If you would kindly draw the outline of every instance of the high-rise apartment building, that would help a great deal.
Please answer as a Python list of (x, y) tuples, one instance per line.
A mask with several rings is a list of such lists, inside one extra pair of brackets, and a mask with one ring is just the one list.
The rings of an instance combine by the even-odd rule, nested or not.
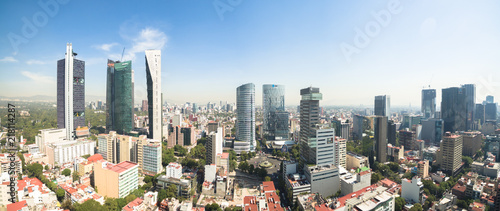
[(377, 116), (373, 118), (374, 124), (374, 136), (375, 142), (374, 140), (375, 147), (374, 147), (376, 159), (379, 163), (385, 163), (387, 160), (387, 146), (388, 142), (387, 135), (388, 130), (387, 128), (388, 122), (388, 118), (385, 116)]
[(335, 153), (334, 152), (335, 158), (335, 163), (333, 163), (337, 166), (340, 166), (344, 168), (346, 168), (346, 139), (342, 138), (336, 137), (334, 141), (334, 145)]
[(444, 132), (466, 131), (467, 111), (467, 104), (466, 91), (464, 88), (454, 87), (442, 89), (441, 116), (444, 122)]
[(463, 140), (462, 136), (450, 133), (451, 132), (446, 132), (441, 143), (440, 149), (441, 151), (441, 169), (451, 175), (454, 175), (459, 169), (461, 165), (462, 159), (462, 146)]
[(126, 61), (124, 62), (108, 60), (107, 67), (107, 78), (106, 101), (106, 132), (115, 131), (119, 134), (127, 134), (134, 129), (134, 85), (132, 65), (132, 61)]
[(210, 133), (206, 143), (206, 164), (208, 165), (212, 164), (216, 164), (216, 156), (217, 154), (221, 154), (223, 151), (223, 140), (224, 136), (223, 135), (222, 129), (223, 128), (219, 127), (216, 132), (212, 132)]
[(118, 163), (126, 161), (130, 161), (139, 164), (139, 172), (152, 175), (158, 174), (162, 171), (162, 167), (161, 163), (162, 159), (161, 146), (161, 142), (157, 140), (149, 139), (144, 135), (137, 137), (117, 134), (114, 130), (107, 134), (102, 134), (98, 136), (98, 141), (99, 152), (103, 157), (106, 160), (112, 163)]
[(68, 43), (66, 47), (66, 52), (65, 59), (62, 59), (57, 62), (57, 122), (58, 128), (66, 128), (66, 140), (74, 139), (75, 135), (75, 130), (76, 128), (85, 126), (85, 62), (74, 58), (77, 54), (73, 52), (72, 44)]
[(161, 94), (162, 90), (161, 85), (161, 50), (146, 50), (145, 53), (146, 62), (146, 66), (148, 101), (149, 123), (149, 138), (152, 139), (162, 141), (162, 103)]
[(423, 89), (422, 92), (422, 99), (421, 112), (422, 112), (425, 119), (432, 118), (434, 118), (434, 116), (436, 109), (436, 90), (434, 89)]
[(391, 116), (390, 109), (390, 96), (388, 95), (382, 95), (378, 96), (375, 96), (374, 109), (374, 115), (381, 116), (385, 116), (389, 118), (389, 120)]
[(134, 190), (138, 188), (138, 164), (128, 161), (124, 161), (117, 164), (113, 164), (105, 161), (98, 161), (94, 163), (94, 172), (95, 188), (99, 194), (107, 197), (118, 198), (123, 198), (130, 194)]
[(247, 152), (255, 150), (256, 141), (255, 136), (255, 86), (253, 83), (250, 83), (239, 86), (237, 89), (237, 93), (236, 97), (237, 101), (237, 111), (236, 134), (236, 140), (234, 143), (234, 150), (238, 153), (245, 151)]
[(263, 127), (264, 133), (270, 140), (278, 138), (282, 138), (287, 139), (289, 135), (288, 122), (288, 112), (285, 111), (285, 87), (282, 85), (269, 84), (265, 84), (263, 87)]
[(480, 132), (476, 131), (472, 132), (465, 132), (461, 133), (463, 141), (462, 151), (462, 155), (465, 156), (473, 157), (475, 156), (477, 151), (480, 150), (483, 143), (482, 136)]

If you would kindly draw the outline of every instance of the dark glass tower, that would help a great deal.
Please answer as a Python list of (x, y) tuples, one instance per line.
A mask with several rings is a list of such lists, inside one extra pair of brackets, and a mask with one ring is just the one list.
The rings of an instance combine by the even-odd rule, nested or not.
[(377, 162), (383, 163), (387, 161), (387, 149), (388, 139), (387, 134), (388, 130), (387, 125), (388, 127), (388, 118), (384, 116), (377, 116), (373, 118), (374, 124), (374, 140), (375, 138), (374, 144), (374, 148), (376, 159)]
[(107, 69), (107, 78), (106, 101), (106, 128), (107, 132), (111, 131), (115, 131), (119, 134), (127, 134), (133, 130), (133, 125), (134, 118), (133, 114), (134, 96), (134, 87), (132, 65), (132, 61), (127, 61), (123, 62), (108, 60)]
[(476, 90), (475, 88), (475, 84), (464, 84), (466, 85), (462, 85), (462, 87), (465, 91), (466, 116), (465, 125), (465, 129), (466, 131), (475, 129), (474, 128), (474, 120), (475, 100), (475, 94)]
[[(71, 55), (67, 55), (65, 59), (58, 60), (57, 65), (57, 122), (58, 128), (66, 128), (66, 125), (70, 125), (69, 133), (73, 133), (76, 128), (81, 126), (85, 126), (85, 61), (74, 59), (77, 54), (72, 51), (71, 44), (67, 44), (67, 48)], [(74, 84), (72, 88), (65, 86), (67, 76), (65, 72), (66, 64), (66, 60), (74, 62), (73, 64), (68, 66), (68, 68), (72, 69), (72, 81), (68, 84)], [(67, 100), (73, 100), (72, 108), (73, 112), (69, 112), (69, 115), (73, 114), (73, 124), (66, 124), (66, 119), (70, 119), (65, 113), (65, 108), (69, 106)], [(72, 94), (66, 95), (67, 90), (72, 90)]]
[(436, 97), (436, 90), (434, 89), (426, 89), (422, 90), (422, 101), (421, 110), (425, 119), (432, 118), (434, 118), (435, 113), (436, 109), (436, 101), (435, 103)]
[(444, 128), (443, 132), (447, 132), (464, 131), (466, 130), (467, 112), (466, 101), (466, 92), (464, 88), (454, 87), (442, 89), (441, 116), (444, 122)]
[(390, 96), (388, 95), (381, 95), (379, 96), (375, 96), (374, 109), (374, 115), (381, 116), (385, 116), (390, 118)]

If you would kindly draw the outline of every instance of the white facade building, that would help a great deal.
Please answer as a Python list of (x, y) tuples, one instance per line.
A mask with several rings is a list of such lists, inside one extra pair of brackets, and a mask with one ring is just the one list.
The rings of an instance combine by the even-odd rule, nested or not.
[(74, 158), (80, 157), (84, 155), (94, 155), (95, 143), (94, 141), (87, 140), (85, 141), (67, 141), (59, 143), (53, 143), (47, 146), (47, 155), (49, 159), (49, 164), (53, 165), (58, 164), (63, 164), (69, 162), (73, 162)]
[(210, 164), (212, 165), (205, 165), (205, 181), (207, 181), (211, 182), (215, 181), (216, 177), (216, 171), (217, 173), (216, 166), (215, 164)]
[(40, 153), (45, 153), (46, 147), (48, 145), (52, 143), (61, 142), (66, 138), (66, 130), (67, 129), (64, 128), (60, 129), (46, 129), (38, 130), (41, 132), (35, 136), (35, 142), (38, 147), (39, 147)]
[(148, 93), (148, 101), (149, 123), (149, 139), (162, 140), (162, 106), (161, 97), (162, 93), (161, 82), (161, 50), (145, 50), (146, 66), (147, 81)]
[(172, 177), (179, 179), (181, 178), (182, 174), (182, 166), (181, 164), (172, 162), (173, 163), (169, 163), (169, 164), (166, 168), (166, 176), (167, 178)]
[(420, 201), (423, 190), (424, 185), (423, 184), (420, 177), (415, 176), (411, 179), (413, 180), (403, 179), (402, 182), (402, 192), (401, 197), (405, 199), (406, 201), (407, 202), (420, 203)]

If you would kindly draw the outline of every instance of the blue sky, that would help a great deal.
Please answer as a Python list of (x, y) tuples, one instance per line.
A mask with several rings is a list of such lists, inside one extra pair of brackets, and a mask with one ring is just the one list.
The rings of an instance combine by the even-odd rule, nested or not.
[[(310, 86), (319, 87), (323, 95), (322, 105), (373, 105), (374, 95), (391, 94), (392, 105), (419, 106), (421, 88), (428, 85), (438, 90), (438, 104), (441, 88), (470, 83), (477, 84), (477, 102), (490, 93), (500, 99), (500, 2), (496, 1), (363, 1), (319, 1), (309, 2), (290, 0), (270, 1), (228, 0), (204, 1), (114, 1), (85, 1), (66, 0), (14, 1), (1, 1), (0, 8), (0, 96), (56, 95), (56, 61), (64, 57), (66, 43), (71, 42), (78, 58), (86, 61), (86, 95), (105, 96), (106, 59), (119, 59), (125, 46), (125, 59), (132, 59), (135, 73), (135, 100), (146, 99), (146, 87), (144, 49), (162, 49), (162, 85), (165, 98), (171, 103), (195, 102), (200, 103), (225, 101), (234, 102), (236, 86), (251, 82), (256, 85), (256, 102), (261, 103), (263, 84), (272, 83), (286, 85), (286, 105), (297, 105), (300, 99), (299, 89)], [(39, 4), (56, 2), (57, 10), (52, 6), (48, 12)], [(33, 24), (35, 31), (29, 31), (28, 24)], [(214, 5), (219, 5), (219, 13)]]

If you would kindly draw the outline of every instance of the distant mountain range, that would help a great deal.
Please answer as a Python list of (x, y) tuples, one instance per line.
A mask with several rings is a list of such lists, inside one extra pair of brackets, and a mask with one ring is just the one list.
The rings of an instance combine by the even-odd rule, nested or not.
[[(56, 102), (56, 96), (38, 95), (34, 95), (36, 96), (32, 96), (26, 97), (28, 96), (18, 97), (10, 97), (0, 96), (0, 100), (10, 100), (29, 101), (49, 102)], [(96, 101), (100, 100), (105, 101), (105, 97), (103, 96), (86, 95), (85, 97), (85, 101), (88, 102), (92, 101)]]

